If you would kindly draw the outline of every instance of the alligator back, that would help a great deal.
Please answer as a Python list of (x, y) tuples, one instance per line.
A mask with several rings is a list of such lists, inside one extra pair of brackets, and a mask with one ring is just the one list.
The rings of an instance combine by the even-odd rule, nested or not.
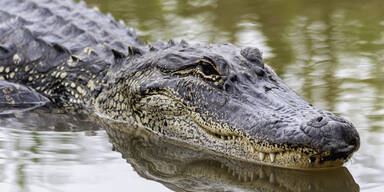
[(73, 54), (83, 59), (86, 59), (91, 56), (102, 58), (106, 60), (112, 61), (114, 55), (108, 50), (115, 49), (125, 54), (128, 50), (128, 46), (141, 44), (134, 31), (127, 27), (121, 22), (116, 22), (110, 14), (103, 15), (96, 8), (92, 9), (88, 9), (84, 2), (78, 3), (71, 1), (66, 1), (44, 0), (44, 2), (37, 0), (4, 0), (0, 2), (0, 26), (2, 43), (6, 38), (8, 42), (13, 40), (17, 46), (22, 46), (32, 40), (41, 40), (49, 44), (62, 46), (68, 50)]
[[(84, 3), (75, 3), (71, 1), (63, 1), (47, 0), (43, 1), (33, 0), (2, 0), (0, 4), (0, 79), (23, 84), (32, 87), (53, 100), (68, 101), (72, 99), (71, 103), (80, 103), (84, 100), (88, 101), (96, 96), (102, 88), (102, 80), (111, 65), (118, 63), (116, 58), (123, 58), (129, 51), (129, 47), (143, 45), (133, 31), (121, 22), (116, 22), (110, 14), (104, 15), (96, 9), (88, 9)], [(80, 100), (80, 96), (88, 98)]]

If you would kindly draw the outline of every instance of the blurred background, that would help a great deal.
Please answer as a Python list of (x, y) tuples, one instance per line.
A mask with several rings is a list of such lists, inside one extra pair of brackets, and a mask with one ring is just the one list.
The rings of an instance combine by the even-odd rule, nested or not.
[[(134, 28), (141, 39), (145, 42), (167, 41), (171, 39), (205, 43), (222, 43), (229, 42), (238, 46), (253, 46), (262, 49), (265, 63), (271, 66), (288, 85), (314, 105), (334, 112), (345, 117), (354, 123), (361, 135), (361, 148), (346, 165), (355, 180), (359, 184), (361, 191), (384, 191), (384, 23), (384, 1), (378, 0), (363, 1), (353, 0), (272, 0), (268, 1), (254, 0), (231, 1), (227, 0), (85, 0), (90, 7), (96, 6), (104, 13), (111, 13), (116, 19), (124, 21), (129, 27)], [(49, 188), (45, 191), (80, 191), (85, 190), (102, 191), (112, 185), (117, 187), (114, 191), (125, 191), (129, 182), (142, 186), (141, 191), (152, 189), (168, 191), (162, 185), (142, 179), (121, 159), (119, 154), (111, 151), (106, 134), (102, 131), (94, 130), (82, 130), (74, 132), (64, 124), (64, 130), (47, 125), (39, 131), (40, 126), (31, 126), (31, 121), (37, 121), (35, 117), (27, 121), (24, 113), (23, 118), (3, 117), (0, 126), (0, 189), (7, 189), (11, 191), (38, 191)], [(43, 181), (51, 184), (47, 186), (36, 185)], [(105, 169), (105, 172), (95, 171), (96, 167)], [(94, 187), (82, 188), (84, 183)], [(96, 179), (90, 179), (88, 174), (94, 175)], [(60, 183), (59, 189), (54, 187)], [(43, 118), (38, 121), (48, 121)], [(108, 183), (101, 184), (100, 180)]]

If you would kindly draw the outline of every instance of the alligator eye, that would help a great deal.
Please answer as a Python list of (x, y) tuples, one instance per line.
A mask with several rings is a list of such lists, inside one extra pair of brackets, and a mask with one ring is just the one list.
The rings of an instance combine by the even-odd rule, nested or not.
[(219, 70), (217, 68), (215, 64), (209, 60), (205, 59), (201, 59), (199, 62), (198, 69), (206, 76), (221, 76), (221, 74)]
[(172, 72), (172, 74), (183, 75), (183, 76), (187, 75), (191, 75), (198, 76), (205, 79), (212, 81), (217, 85), (221, 84), (223, 81), (222, 74), (218, 69), (216, 65), (208, 58), (203, 58), (194, 63), (188, 66), (189, 65), (187, 65), (182, 68), (181, 68), (174, 72)]

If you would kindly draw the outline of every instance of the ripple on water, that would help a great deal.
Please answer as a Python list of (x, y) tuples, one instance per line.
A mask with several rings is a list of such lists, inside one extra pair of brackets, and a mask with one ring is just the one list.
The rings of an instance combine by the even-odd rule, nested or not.
[(100, 191), (107, 190), (106, 186), (121, 186), (121, 183), (142, 183), (152, 190), (162, 188), (160, 184), (149, 182), (144, 182), (125, 161), (121, 159), (121, 155), (111, 150), (111, 145), (108, 141), (105, 131), (97, 131), (91, 136), (85, 132), (63, 132), (23, 130), (6, 127), (0, 127), (0, 187), (1, 191), (24, 190), (41, 192), (42, 191)]
[(107, 155), (100, 157), (100, 154), (106, 154), (102, 152), (110, 151), (111, 148), (107, 148), (106, 143), (106, 136), (103, 131), (99, 131), (96, 136), (90, 137), (85, 136), (84, 132), (54, 132), (32, 131), (4, 128), (0, 128), (1, 135), (0, 140), (2, 156), (7, 156), (9, 163), (20, 161), (27, 163), (61, 164), (72, 163), (96, 163), (96, 162), (110, 159), (111, 157)]

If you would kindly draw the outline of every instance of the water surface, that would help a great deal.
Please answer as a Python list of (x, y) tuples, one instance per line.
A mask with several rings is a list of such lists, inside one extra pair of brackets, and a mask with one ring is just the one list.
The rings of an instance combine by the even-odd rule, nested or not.
[[(173, 191), (180, 191), (187, 186), (197, 192), (210, 189), (220, 191), (212, 185), (225, 186), (227, 191), (255, 191), (279, 189), (284, 191), (354, 191), (358, 187), (362, 191), (384, 191), (384, 128), (384, 13), (382, 9), (384, 1), (374, 0), (364, 2), (355, 0), (322, 1), (306, 0), (276, 0), (270, 1), (248, 0), (238, 1), (212, 0), (207, 1), (167, 0), (86, 0), (87, 4), (98, 7), (103, 13), (111, 13), (115, 18), (123, 20), (128, 26), (136, 29), (139, 36), (146, 42), (172, 39), (206, 43), (220, 43), (229, 42), (239, 46), (255, 46), (262, 49), (265, 62), (273, 67), (282, 79), (292, 88), (314, 105), (332, 111), (345, 117), (352, 121), (358, 129), (361, 137), (361, 148), (346, 165), (346, 169), (341, 169), (334, 172), (306, 173), (256, 167), (245, 177), (241, 168), (236, 167), (222, 159), (206, 155), (204, 161), (199, 157), (189, 155), (190, 164), (180, 163), (166, 164), (166, 158), (163, 164), (145, 163), (151, 160), (144, 161), (142, 156), (138, 156), (141, 161), (128, 157), (135, 156), (134, 148), (123, 146), (112, 152), (113, 138), (99, 124), (93, 124), (80, 115), (50, 115), (40, 111), (0, 117), (0, 191)], [(210, 183), (206, 184), (196, 178), (204, 178)], [(204, 167), (205, 163), (212, 163), (211, 169)], [(289, 174), (294, 183), (287, 184)], [(223, 168), (232, 171), (228, 176)], [(192, 182), (200, 185), (186, 185)], [(179, 151), (172, 147), (165, 148)], [(286, 188), (278, 188), (279, 184)]]

